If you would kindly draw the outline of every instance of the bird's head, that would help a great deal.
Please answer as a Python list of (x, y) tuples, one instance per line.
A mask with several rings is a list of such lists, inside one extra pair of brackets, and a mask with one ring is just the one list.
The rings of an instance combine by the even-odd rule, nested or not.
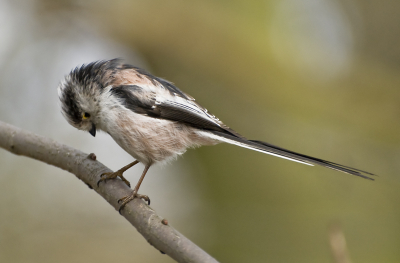
[(112, 75), (113, 68), (116, 68), (116, 65), (120, 64), (119, 60), (115, 59), (116, 60), (99, 61), (78, 67), (71, 71), (60, 84), (58, 88), (59, 100), (60, 98), (62, 112), (67, 121), (76, 128), (80, 130), (88, 131), (91, 135), (95, 136), (96, 132), (96, 129), (100, 123), (101, 101), (101, 96), (106, 88), (110, 85), (110, 75)]

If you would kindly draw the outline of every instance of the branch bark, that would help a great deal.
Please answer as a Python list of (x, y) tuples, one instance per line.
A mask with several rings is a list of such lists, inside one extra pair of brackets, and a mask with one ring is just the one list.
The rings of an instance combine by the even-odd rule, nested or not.
[[(12, 153), (29, 157), (66, 170), (73, 174), (96, 191), (100, 195), (111, 205), (118, 211), (119, 206), (118, 199), (130, 193), (131, 189), (124, 183), (120, 180), (110, 180), (105, 183), (101, 183), (97, 188), (97, 182), (100, 178), (100, 175), (105, 172), (112, 172), (111, 170), (93, 158), (94, 155), (89, 155), (78, 150), (50, 139), (23, 130), (0, 121), (0, 146)], [(196, 245), (172, 227), (164, 220), (141, 199), (135, 199), (128, 203), (122, 211), (122, 215), (141, 233), (146, 240), (157, 249), (179, 262), (218, 262)], [(115, 215), (119, 215), (117, 211)]]

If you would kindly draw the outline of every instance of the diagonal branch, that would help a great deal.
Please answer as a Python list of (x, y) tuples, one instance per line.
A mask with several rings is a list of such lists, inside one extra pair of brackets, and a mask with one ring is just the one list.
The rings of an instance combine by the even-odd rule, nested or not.
[[(0, 121), (0, 147), (18, 155), (23, 155), (55, 166), (68, 171), (74, 175), (92, 188), (117, 210), (119, 208), (118, 199), (129, 194), (131, 190), (122, 180), (110, 180), (106, 183), (102, 183), (97, 188), (97, 182), (100, 178), (100, 174), (111, 171), (107, 167), (95, 160), (95, 156), (86, 154), (78, 150), (50, 139), (23, 130)], [(178, 262), (218, 262), (196, 245), (184, 236), (174, 229), (143, 201), (139, 199), (135, 199), (127, 204), (121, 213), (143, 236), (147, 241), (157, 249), (167, 254)]]

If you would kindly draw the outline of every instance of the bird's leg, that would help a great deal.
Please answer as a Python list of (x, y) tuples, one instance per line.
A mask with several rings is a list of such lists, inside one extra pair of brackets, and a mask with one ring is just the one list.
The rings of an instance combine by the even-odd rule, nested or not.
[[(130, 182), (123, 177), (123, 172), (124, 172), (130, 168), (140, 162), (136, 160), (136, 161), (133, 162), (123, 167), (117, 171), (115, 172), (109, 173), (111, 172), (104, 173), (101, 175), (101, 179), (97, 182), (97, 186), (99, 186), (99, 183), (103, 181), (105, 181), (109, 179), (113, 179), (117, 177), (120, 177), (123, 182), (125, 182), (130, 188)], [(106, 177), (103, 177), (104, 176)]]
[(138, 194), (138, 190), (147, 172), (150, 167), (150, 165), (146, 165), (144, 170), (139, 180), (132, 193), (118, 200), (118, 204), (120, 202), (122, 202), (121, 207), (120, 205), (119, 211), (121, 214), (121, 211), (127, 203), (134, 199), (135, 198), (139, 198), (144, 200), (148, 202), (148, 205), (150, 205), (150, 200), (148, 196), (146, 195), (142, 195)]

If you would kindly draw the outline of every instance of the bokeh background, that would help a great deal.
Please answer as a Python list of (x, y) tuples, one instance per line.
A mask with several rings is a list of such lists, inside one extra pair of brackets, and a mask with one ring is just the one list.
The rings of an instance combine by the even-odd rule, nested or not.
[[(353, 262), (400, 262), (400, 73), (400, 2), (396, 0), (367, 1), (361, 0), (219, 0), (170, 1), (160, 0), (126, 0), (104, 1), (0, 0), (0, 120), (51, 138), (89, 153), (94, 151), (102, 163), (115, 170), (132, 161), (131, 157), (121, 149), (105, 133), (93, 137), (70, 126), (61, 116), (57, 93), (58, 82), (75, 66), (96, 60), (120, 57), (174, 83), (227, 124), (248, 138), (263, 140), (295, 151), (373, 172), (379, 175), (374, 182), (319, 167), (311, 167), (229, 145), (220, 145), (191, 150), (172, 165), (151, 168), (141, 188), (141, 193), (151, 195), (153, 208), (177, 229), (221, 262), (338, 262), (332, 248), (333, 233), (345, 238), (348, 257)], [(139, 233), (99, 196), (66, 171), (0, 150), (0, 262), (174, 262), (149, 245)], [(125, 175), (135, 184), (143, 167), (139, 165)]]

